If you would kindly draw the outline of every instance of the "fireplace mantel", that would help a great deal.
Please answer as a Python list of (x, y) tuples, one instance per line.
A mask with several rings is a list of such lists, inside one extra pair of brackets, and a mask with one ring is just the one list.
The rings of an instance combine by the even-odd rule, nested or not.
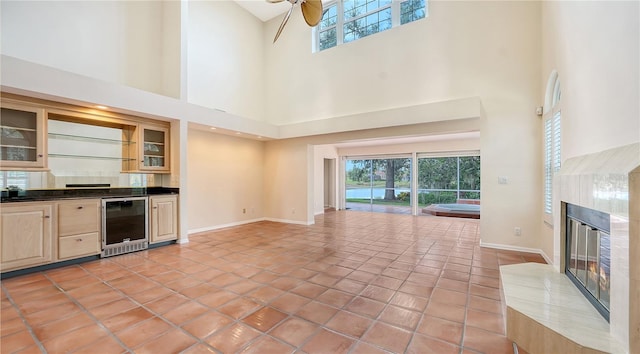
[(565, 253), (563, 238), (565, 225), (562, 221), (566, 218), (562, 207), (568, 203), (610, 214), (611, 250), (611, 295), (610, 334), (630, 353), (640, 353), (640, 267), (630, 267), (630, 259), (640, 259), (640, 243), (638, 239), (640, 234), (640, 143), (629, 145), (569, 159), (565, 161), (554, 182), (554, 246), (554, 266), (558, 272), (564, 269)]

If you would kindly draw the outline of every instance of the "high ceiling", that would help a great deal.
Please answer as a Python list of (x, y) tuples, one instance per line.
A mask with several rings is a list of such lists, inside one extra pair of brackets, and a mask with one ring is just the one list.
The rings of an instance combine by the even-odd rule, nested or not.
[(277, 16), (286, 12), (290, 8), (291, 4), (287, 1), (283, 1), (279, 3), (270, 3), (265, 0), (235, 0), (237, 4), (244, 8), (258, 18), (263, 21), (267, 21)]
[[(244, 8), (258, 18), (263, 21), (267, 21), (273, 18), (285, 13), (292, 6), (288, 0), (284, 0), (278, 3), (270, 3), (266, 0), (233, 0), (239, 5)], [(325, 3), (329, 0), (322, 0), (323, 3)]]

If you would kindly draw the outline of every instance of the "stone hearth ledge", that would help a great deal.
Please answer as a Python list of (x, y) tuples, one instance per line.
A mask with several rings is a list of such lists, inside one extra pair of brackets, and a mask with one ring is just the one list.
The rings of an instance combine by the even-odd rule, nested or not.
[(550, 265), (534, 263), (500, 266), (500, 270), (503, 294), (507, 317), (506, 321), (507, 337), (531, 354), (542, 353), (626, 353), (624, 349), (610, 334), (609, 324), (571, 282), (564, 274), (558, 272)]

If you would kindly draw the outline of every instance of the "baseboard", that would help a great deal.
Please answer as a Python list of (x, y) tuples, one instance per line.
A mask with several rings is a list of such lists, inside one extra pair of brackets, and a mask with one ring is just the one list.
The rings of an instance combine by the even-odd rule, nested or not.
[(273, 218), (266, 218), (263, 220), (274, 222), (284, 223), (291, 224), (303, 225), (307, 226), (312, 225), (315, 223), (313, 222), (309, 222), (294, 220), (283, 219)]
[(485, 243), (480, 240), (480, 247), (513, 251), (532, 253), (540, 254), (545, 260), (549, 264), (553, 264), (550, 263), (548, 258), (541, 249), (532, 248), (517, 246), (500, 244), (490, 243)]
[(258, 222), (267, 220), (267, 218), (256, 218), (258, 219), (245, 220), (237, 222), (211, 226), (202, 228), (193, 229), (188, 231), (188, 235), (191, 235), (199, 233), (211, 231), (225, 228), (243, 225)]

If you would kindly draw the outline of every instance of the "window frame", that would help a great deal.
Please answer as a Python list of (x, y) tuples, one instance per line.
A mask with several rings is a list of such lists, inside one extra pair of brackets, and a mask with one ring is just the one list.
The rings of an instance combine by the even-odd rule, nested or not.
[(543, 129), (543, 216), (544, 222), (550, 226), (554, 226), (553, 217), (556, 206), (554, 180), (562, 165), (562, 113), (560, 101), (561, 101), (561, 85), (557, 71), (553, 70), (547, 83), (544, 111), (542, 119)]
[[(323, 4), (323, 15), (331, 7), (335, 5), (336, 7), (336, 25), (320, 30), (319, 25), (315, 26), (312, 30), (312, 53), (316, 53), (325, 50), (339, 46), (346, 43), (350, 43), (369, 36), (358, 38), (348, 42), (344, 42), (344, 27), (345, 23), (355, 21), (361, 18), (365, 18), (369, 15), (382, 11), (387, 8), (391, 8), (391, 28), (371, 34), (374, 34), (386, 31), (402, 25), (401, 20), (401, 4), (410, 0), (391, 0), (391, 4), (379, 7), (374, 10), (364, 13), (345, 21), (343, 0), (334, 0)], [(327, 31), (335, 27), (336, 31), (336, 45), (325, 49), (320, 49), (320, 32)], [(424, 17), (422, 18), (405, 23), (406, 24), (414, 22), (421, 19), (426, 19), (429, 14), (428, 10), (429, 0), (425, 0)]]

